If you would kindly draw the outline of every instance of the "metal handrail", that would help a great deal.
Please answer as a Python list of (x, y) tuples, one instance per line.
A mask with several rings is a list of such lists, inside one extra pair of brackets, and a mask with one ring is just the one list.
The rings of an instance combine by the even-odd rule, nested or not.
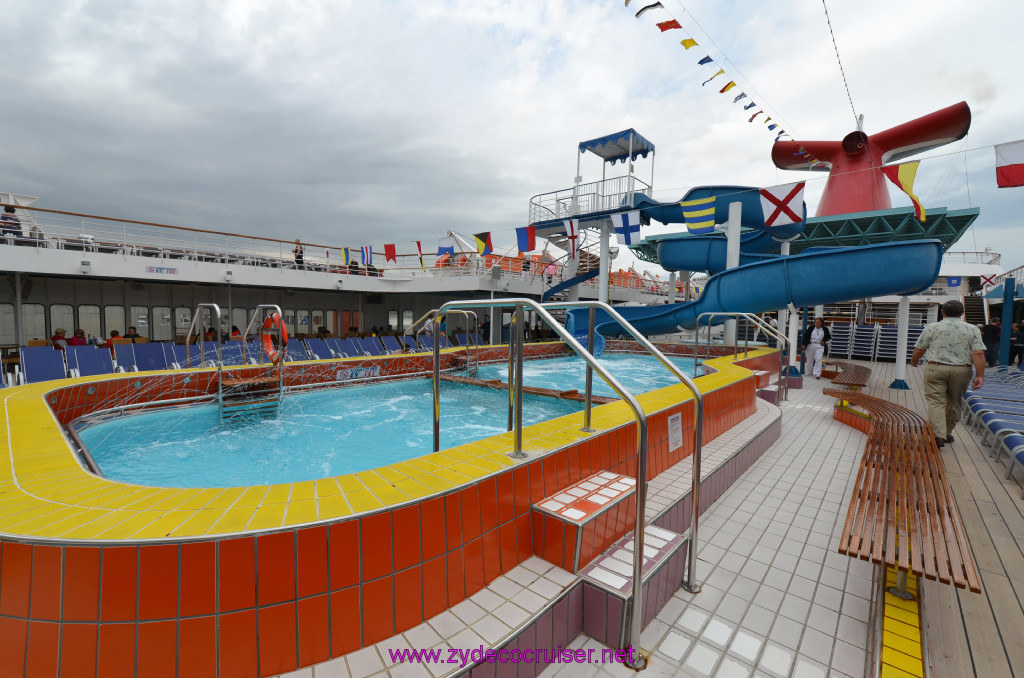
[[(275, 304), (258, 304), (242, 335), (242, 352), (243, 364), (246, 360), (246, 353), (250, 331), (256, 329), (258, 325), (266, 321), (263, 311), (270, 310), (277, 313), (283, 328), (284, 322), (284, 315), (279, 305)], [(287, 343), (283, 341), (283, 337), (279, 333), (279, 360), (277, 364), (278, 370), (279, 392), (279, 398), (283, 396), (284, 391), (283, 382), (283, 372), (287, 349)]]
[[(788, 369), (785, 363), (785, 354), (789, 347), (789, 340), (784, 334), (754, 314), (743, 312), (707, 312), (699, 315), (696, 321), (698, 330), (701, 324), (701, 319), (707, 317), (707, 324), (710, 329), (712, 319), (720, 316), (741, 317), (761, 328), (765, 333), (775, 337), (780, 346), (780, 374), (779, 379), (782, 390), (780, 396), (782, 400), (788, 400), (789, 386), (789, 378)], [(699, 332), (695, 332), (694, 347), (695, 360), (699, 352)], [(711, 358), (711, 340), (709, 331), (708, 340), (708, 358)], [(738, 353), (738, 345), (734, 350), (734, 358)]]
[[(466, 352), (466, 365), (467, 371), (474, 373), (478, 370), (479, 364), (479, 346), (475, 344), (471, 341), (471, 331), (478, 326), (477, 315), (474, 311), (464, 311), (455, 309), (448, 312), (460, 314), (466, 319), (466, 337), (467, 341)], [(470, 350), (473, 349), (474, 363), (474, 367), (470, 370)], [(472, 315), (472, 321), (469, 319)]]
[[(690, 568), (685, 586), (694, 593), (701, 589), (694, 580), (696, 559), (697, 518), (699, 503), (699, 488), (703, 409), (703, 398), (695, 383), (631, 325), (609, 304), (593, 301), (565, 302), (541, 305), (531, 299), (513, 299), (499, 301), (452, 301), (441, 306), (437, 313), (442, 314), (450, 307), (478, 306), (499, 307), (511, 306), (515, 308), (516, 321), (514, 329), (510, 327), (510, 355), (514, 350), (518, 358), (514, 376), (510, 370), (508, 390), (516, 392), (515, 434), (513, 455), (522, 454), (522, 425), (521, 414), (522, 392), (522, 317), (524, 308), (531, 308), (574, 352), (585, 360), (589, 371), (596, 371), (632, 410), (637, 421), (638, 454), (636, 500), (636, 515), (634, 536), (633, 599), (628, 630), (627, 647), (639, 642), (642, 626), (642, 576), (647, 478), (647, 458), (648, 436), (646, 415), (638, 402), (587, 349), (582, 346), (546, 309), (554, 308), (586, 307), (603, 309), (667, 368), (685, 384), (693, 394), (695, 402), (694, 488), (691, 493), (692, 511), (691, 523)], [(439, 450), (439, 371), (440, 355), (435, 343), (434, 359), (435, 451)], [(594, 325), (592, 320), (588, 332), (588, 344), (592, 347)], [(643, 666), (643, 658), (638, 656), (639, 666)], [(588, 413), (591, 401), (588, 388)]]
[[(222, 319), (219, 305), (211, 302), (204, 302), (196, 305), (191, 324), (185, 338), (186, 356), (186, 363), (190, 364), (189, 348), (193, 331), (199, 318), (201, 309), (205, 308), (211, 311), (216, 322), (210, 325), (215, 327), (215, 332), (217, 345), (216, 356), (216, 365), (218, 369), (218, 405), (220, 414), (223, 415), (223, 397), (222, 376), (223, 372), (222, 349), (222, 335), (221, 331)], [(201, 335), (197, 335), (200, 351), (200, 367), (205, 361), (205, 343), (202, 339)]]

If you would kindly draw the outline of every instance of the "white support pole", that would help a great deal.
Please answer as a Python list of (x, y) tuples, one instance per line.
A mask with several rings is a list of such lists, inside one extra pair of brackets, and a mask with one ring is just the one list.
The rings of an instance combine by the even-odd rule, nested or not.
[(791, 376), (800, 376), (799, 369), (799, 356), (801, 347), (799, 343), (799, 324), (800, 320), (799, 311), (790, 303), (789, 322), (789, 340), (791, 348), (789, 357), (790, 371)]
[(898, 324), (897, 346), (895, 360), (895, 380), (890, 384), (890, 388), (901, 390), (911, 390), (906, 381), (907, 346), (908, 342), (909, 314), (910, 301), (908, 296), (901, 296), (898, 306), (897, 320)]
[[(779, 331), (789, 336), (789, 312), (788, 308), (783, 308), (778, 310), (778, 327)], [(782, 242), (780, 246), (780, 256), (786, 256), (790, 255), (790, 242)], [(794, 345), (790, 343), (790, 354), (792, 355), (796, 349)]]
[[(740, 257), (740, 238), (742, 203), (734, 202), (729, 204), (727, 227), (726, 231), (727, 241), (726, 266), (727, 270), (735, 268), (739, 265)], [(724, 343), (727, 346), (735, 346), (737, 339), (737, 323), (735, 319), (726, 320), (725, 326)]]
[(674, 271), (669, 274), (669, 282), (668, 299), (669, 303), (675, 303), (676, 299), (676, 290), (677, 272)]
[(939, 306), (938, 304), (932, 304), (928, 306), (926, 314), (926, 324), (938, 322), (939, 316), (938, 312)]
[(602, 223), (600, 230), (600, 251), (599, 274), (599, 293), (598, 300), (603, 303), (608, 303), (610, 261), (610, 237), (611, 231), (610, 224)]

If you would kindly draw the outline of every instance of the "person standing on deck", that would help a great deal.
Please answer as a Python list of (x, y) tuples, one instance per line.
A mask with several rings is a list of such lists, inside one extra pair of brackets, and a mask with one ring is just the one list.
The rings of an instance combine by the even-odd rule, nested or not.
[[(927, 405), (927, 414), (938, 446), (954, 442), (952, 431), (960, 417), (962, 400), (969, 386), (976, 391), (984, 385), (985, 366), (985, 347), (979, 328), (961, 320), (965, 308), (960, 301), (952, 300), (944, 303), (941, 307), (943, 319), (939, 322), (927, 325), (916, 342), (911, 363), (916, 368), (927, 351), (928, 363), (924, 372), (924, 395)], [(975, 377), (971, 381), (971, 368), (973, 362)]]
[(803, 336), (803, 344), (807, 365), (811, 370), (814, 377), (821, 379), (822, 361), (827, 342), (831, 339), (830, 330), (824, 326), (823, 318), (815, 318), (812, 327), (807, 328)]
[(1018, 323), (1013, 323), (1011, 329), (1011, 345), (1010, 354), (1008, 362), (1008, 366), (1013, 366), (1015, 357), (1019, 368), (1024, 360), (1024, 331)]
[(985, 354), (987, 366), (992, 367), (997, 366), (1001, 335), (1001, 319), (994, 317), (981, 329), (982, 340), (985, 347)]

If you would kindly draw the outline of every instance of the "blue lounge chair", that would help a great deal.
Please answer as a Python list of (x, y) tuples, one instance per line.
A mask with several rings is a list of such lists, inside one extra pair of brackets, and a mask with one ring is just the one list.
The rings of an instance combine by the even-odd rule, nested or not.
[(422, 334), (424, 335), (419, 335), (418, 339), (422, 350), (428, 351), (432, 351), (434, 347), (434, 341), (432, 335)]
[(93, 346), (68, 346), (66, 350), (66, 358), (69, 370), (77, 376), (89, 376), (111, 374), (115, 371), (109, 349), (97, 348)]
[(343, 339), (339, 340), (339, 344), (341, 353), (344, 357), (361, 357), (365, 354), (355, 339), (350, 338), (348, 339)]
[(454, 334), (457, 345), (461, 347), (465, 347), (469, 345), (469, 339), (467, 333), (458, 333), (458, 332)]
[(134, 344), (130, 343), (123, 344), (114, 344), (114, 355), (117, 366), (117, 370), (127, 372), (136, 370), (136, 361), (134, 351)]
[(336, 358), (344, 357), (342, 350), (341, 341), (339, 338), (333, 337), (324, 340), (331, 351)]
[(63, 352), (47, 346), (39, 347), (21, 347), (20, 352), (21, 382), (27, 384), (57, 379), (63, 379), (67, 376)]
[(417, 352), (419, 350), (416, 342), (415, 337), (408, 335), (403, 335), (402, 339), (406, 345), (409, 351), (413, 352)]
[(261, 342), (254, 340), (249, 340), (245, 342), (245, 359), (248, 364), (263, 364), (268, 362), (268, 361), (263, 351)]
[(470, 334), (470, 339), (474, 345), (480, 346), (483, 345), (483, 341), (479, 332), (474, 332)]
[(385, 354), (382, 344), (374, 337), (365, 337), (357, 340), (364, 353), (370, 356), (379, 356)]
[(244, 364), (242, 353), (242, 347), (241, 342), (236, 341), (234, 342), (228, 342), (222, 345), (222, 361), (225, 366), (239, 366)]
[(133, 345), (135, 358), (135, 367), (139, 371), (163, 370), (168, 368), (167, 361), (163, 346), (157, 343), (137, 343)]
[(385, 335), (380, 338), (385, 349), (390, 354), (397, 353), (402, 351), (402, 347), (394, 336)]
[(443, 335), (439, 335), (439, 341), (441, 348), (454, 348), (451, 344), (446, 335), (442, 334)]
[(305, 340), (307, 350), (313, 355), (315, 359), (322, 360), (327, 360), (335, 357), (329, 345), (324, 339), (313, 338), (309, 338)]

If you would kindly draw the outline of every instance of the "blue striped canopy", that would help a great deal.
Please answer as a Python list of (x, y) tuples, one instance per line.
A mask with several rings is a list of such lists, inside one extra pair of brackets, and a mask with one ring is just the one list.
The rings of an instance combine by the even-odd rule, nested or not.
[[(621, 161), (625, 162), (627, 156), (634, 160), (640, 156), (647, 157), (649, 153), (655, 152), (655, 145), (631, 128), (613, 134), (579, 143), (579, 150), (580, 154), (590, 151), (612, 164)], [(632, 145), (632, 153), (630, 157), (630, 145)]]

